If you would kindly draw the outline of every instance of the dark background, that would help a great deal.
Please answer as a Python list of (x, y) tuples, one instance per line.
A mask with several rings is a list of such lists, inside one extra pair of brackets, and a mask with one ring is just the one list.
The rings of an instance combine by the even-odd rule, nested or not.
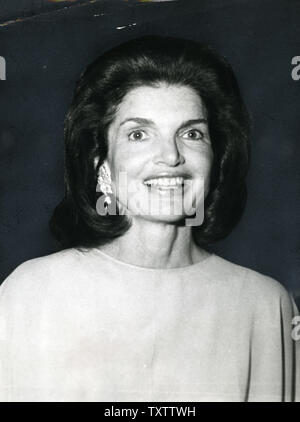
[(249, 177), (249, 196), (246, 211), (239, 225), (227, 239), (215, 245), (211, 250), (227, 259), (275, 278), (291, 291), (300, 306), (300, 141), (299, 137), (300, 81), (294, 81), (291, 76), (291, 58), (300, 54), (300, 1), (281, 0), (186, 0), (153, 2), (111, 0), (59, 2), (44, 0), (12, 0), (0, 6), (0, 55), (5, 57), (7, 65), (7, 80), (0, 83), (0, 282), (16, 267), (26, 260), (54, 252), (56, 248), (48, 229), (48, 221), (53, 209), (63, 195), (63, 119), (71, 99), (74, 84), (83, 68), (105, 50), (126, 40), (145, 34), (158, 34), (190, 38), (211, 44), (230, 61), (238, 78), (243, 96), (253, 119), (252, 154), (252, 165)]

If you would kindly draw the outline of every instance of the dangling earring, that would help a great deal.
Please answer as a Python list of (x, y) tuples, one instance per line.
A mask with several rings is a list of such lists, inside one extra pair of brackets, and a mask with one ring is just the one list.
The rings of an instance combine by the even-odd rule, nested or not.
[(109, 194), (112, 194), (111, 181), (111, 177), (109, 168), (105, 163), (100, 166), (98, 176), (98, 184), (100, 188), (100, 191), (105, 195), (104, 200), (104, 206), (107, 212), (109, 205), (112, 203), (111, 198)]

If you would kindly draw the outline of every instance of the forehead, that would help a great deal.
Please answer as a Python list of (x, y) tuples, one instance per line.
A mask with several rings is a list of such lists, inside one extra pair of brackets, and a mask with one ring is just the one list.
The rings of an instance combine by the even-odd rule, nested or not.
[(148, 118), (154, 120), (163, 122), (181, 119), (190, 119), (203, 117), (207, 114), (203, 103), (197, 92), (192, 88), (187, 86), (171, 85), (161, 85), (158, 87), (143, 86), (132, 89), (126, 94), (118, 108), (115, 120), (117, 123), (128, 117), (137, 117)]

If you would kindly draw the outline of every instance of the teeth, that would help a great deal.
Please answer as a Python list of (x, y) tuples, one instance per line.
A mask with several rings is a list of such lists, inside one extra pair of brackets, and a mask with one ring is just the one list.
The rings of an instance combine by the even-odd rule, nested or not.
[(182, 185), (184, 180), (183, 177), (169, 177), (171, 178), (164, 177), (160, 177), (162, 178), (149, 179), (143, 183), (149, 186), (168, 187), (175, 187), (180, 186)]

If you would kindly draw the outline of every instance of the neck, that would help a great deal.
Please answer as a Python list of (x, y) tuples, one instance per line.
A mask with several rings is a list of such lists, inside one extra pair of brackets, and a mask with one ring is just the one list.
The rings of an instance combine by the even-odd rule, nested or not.
[(192, 236), (191, 227), (185, 226), (178, 226), (171, 224), (146, 220), (139, 218), (134, 218), (130, 229), (123, 235), (112, 242), (101, 247), (102, 251), (124, 262), (140, 266), (152, 268), (173, 268), (187, 266), (199, 262), (209, 254), (197, 246), (194, 241)]

